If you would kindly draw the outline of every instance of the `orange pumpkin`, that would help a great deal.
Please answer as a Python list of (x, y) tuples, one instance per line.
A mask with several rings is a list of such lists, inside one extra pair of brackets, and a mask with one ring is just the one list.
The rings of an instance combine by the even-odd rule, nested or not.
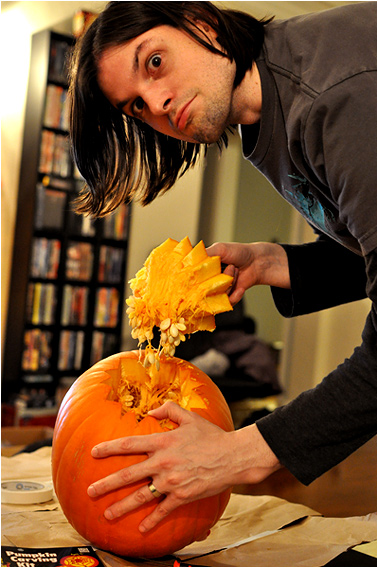
[(158, 407), (166, 400), (174, 400), (181, 406), (202, 416), (227, 431), (233, 430), (233, 423), (227, 403), (218, 388), (207, 375), (192, 365), (178, 358), (161, 356), (159, 372), (153, 365), (147, 372), (143, 364), (144, 352), (133, 351), (121, 353), (100, 361), (78, 378), (64, 399), (59, 412), (54, 432), (52, 459), (52, 471), (55, 490), (65, 516), (78, 533), (97, 547), (124, 556), (153, 558), (172, 553), (202, 537), (220, 518), (228, 502), (231, 489), (218, 495), (183, 505), (173, 512), (154, 529), (144, 535), (138, 531), (139, 523), (156, 507), (156, 499), (117, 519), (110, 521), (103, 516), (107, 507), (151, 481), (147, 479), (96, 498), (90, 498), (87, 494), (87, 489), (90, 484), (114, 472), (146, 459), (143, 455), (123, 456), (114, 456), (104, 459), (94, 459), (91, 455), (91, 448), (99, 442), (131, 435), (143, 435), (167, 431), (178, 426), (168, 420), (160, 421), (147, 415), (148, 410)]

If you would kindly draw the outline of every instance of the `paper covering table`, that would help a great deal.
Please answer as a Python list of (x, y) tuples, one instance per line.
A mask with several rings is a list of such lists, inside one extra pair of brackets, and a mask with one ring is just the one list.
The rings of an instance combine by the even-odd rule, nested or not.
[[(96, 550), (105, 566), (173, 566), (175, 560), (192, 566), (271, 566), (322, 566), (349, 548), (361, 543), (375, 541), (377, 533), (376, 515), (348, 518), (326, 518), (308, 507), (271, 496), (250, 496), (233, 494), (222, 517), (205, 541), (195, 543), (176, 553), (174, 557), (149, 560), (117, 557), (105, 551)], [(51, 501), (37, 505), (2, 505), (2, 545), (39, 548), (88, 545), (89, 543), (78, 534), (65, 519), (55, 495)], [(51, 482), (51, 447), (46, 447), (33, 452), (2, 458), (2, 479), (25, 479), (43, 483)]]

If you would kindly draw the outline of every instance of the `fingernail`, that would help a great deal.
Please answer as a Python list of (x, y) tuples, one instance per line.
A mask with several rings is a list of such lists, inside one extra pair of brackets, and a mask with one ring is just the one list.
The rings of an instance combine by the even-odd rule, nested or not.
[(93, 457), (97, 457), (99, 454), (98, 448), (96, 447), (94, 447), (91, 452), (91, 454)]
[(87, 492), (90, 497), (96, 497), (97, 493), (96, 489), (94, 485), (90, 485), (92, 486), (89, 486)]
[(110, 511), (112, 510), (106, 510), (104, 513), (105, 518), (109, 520), (113, 520), (114, 516), (112, 512)]

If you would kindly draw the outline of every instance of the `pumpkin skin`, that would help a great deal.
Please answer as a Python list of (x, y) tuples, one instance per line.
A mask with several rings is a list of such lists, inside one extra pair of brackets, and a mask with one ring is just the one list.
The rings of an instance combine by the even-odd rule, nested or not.
[[(116, 354), (100, 361), (78, 378), (65, 397), (60, 408), (54, 432), (52, 455), (52, 472), (55, 491), (65, 516), (78, 533), (97, 547), (123, 556), (153, 558), (170, 554), (201, 538), (220, 518), (230, 498), (231, 489), (215, 496), (183, 505), (174, 511), (156, 527), (144, 535), (137, 529), (140, 523), (156, 506), (156, 499), (117, 519), (110, 521), (104, 517), (104, 510), (114, 502), (122, 499), (139, 487), (151, 482), (147, 479), (96, 498), (90, 498), (87, 493), (88, 485), (114, 472), (144, 460), (147, 456), (137, 455), (112, 456), (104, 459), (96, 459), (91, 456), (91, 450), (97, 443), (130, 435), (143, 435), (171, 430), (178, 426), (169, 420), (160, 421), (150, 416), (139, 416), (138, 422), (134, 410), (123, 412), (121, 402), (114, 400), (115, 386), (123, 374), (130, 383), (138, 384), (149, 380), (146, 370), (139, 360), (140, 352), (133, 351)], [(221, 392), (208, 376), (194, 366), (178, 358), (167, 358), (161, 356), (159, 373), (169, 384), (175, 376), (184, 386), (182, 405), (227, 431), (234, 429), (229, 408)]]

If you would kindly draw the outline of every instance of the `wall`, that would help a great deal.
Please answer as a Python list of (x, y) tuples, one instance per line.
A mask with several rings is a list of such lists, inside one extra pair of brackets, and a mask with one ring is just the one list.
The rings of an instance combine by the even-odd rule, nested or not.
[[(293, 210), (272, 187), (265, 177), (252, 167), (250, 163), (243, 159), (240, 163), (240, 178), (237, 213), (235, 228), (234, 239), (239, 242), (265, 241), (270, 242), (288, 242), (290, 233)], [(254, 317), (257, 323), (257, 330), (259, 335), (270, 343), (283, 342), (283, 320), (276, 310), (269, 287), (263, 286), (257, 286), (245, 292), (246, 308), (249, 314)]]

